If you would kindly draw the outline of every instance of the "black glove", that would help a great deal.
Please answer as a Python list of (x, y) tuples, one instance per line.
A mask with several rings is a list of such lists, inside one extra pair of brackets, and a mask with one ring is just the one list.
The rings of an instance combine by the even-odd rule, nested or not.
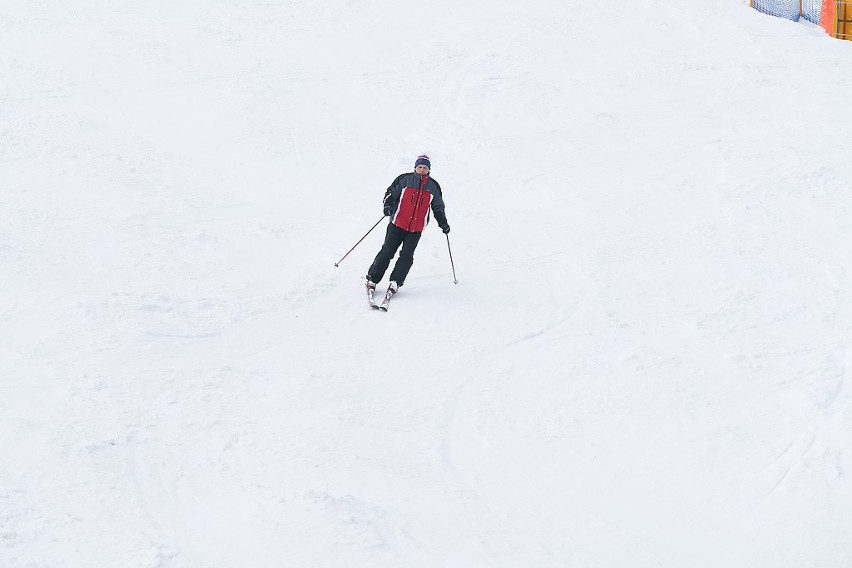
[(450, 231), (450, 227), (448, 224), (444, 224), (446, 225), (441, 226), (441, 228), (444, 234), (448, 234)]
[(383, 212), (385, 216), (391, 216), (392, 214), (392, 209), (391, 205), (385, 205), (383, 209)]

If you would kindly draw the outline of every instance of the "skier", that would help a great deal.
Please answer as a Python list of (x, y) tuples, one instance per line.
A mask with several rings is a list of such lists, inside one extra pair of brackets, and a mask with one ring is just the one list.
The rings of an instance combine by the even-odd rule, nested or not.
[(427, 155), (419, 155), (415, 162), (414, 172), (405, 173), (398, 176), (385, 192), (383, 203), (383, 213), (390, 218), (383, 245), (375, 258), (366, 275), (366, 284), (368, 296), (371, 300), (377, 283), (381, 281), (390, 263), (401, 245), (402, 249), (391, 273), (389, 286), (382, 306), (376, 306), (386, 310), (390, 297), (402, 286), (413, 263), (413, 255), (425, 226), (428, 222), (430, 208), (441, 230), (446, 234), (451, 231), (445, 215), (445, 209), (441, 188), (437, 181), (430, 177), (431, 162)]

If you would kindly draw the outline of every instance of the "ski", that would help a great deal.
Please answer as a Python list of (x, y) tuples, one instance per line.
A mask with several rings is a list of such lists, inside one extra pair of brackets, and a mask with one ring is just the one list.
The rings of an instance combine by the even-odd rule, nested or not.
[(379, 310), (384, 311), (388, 311), (390, 301), (393, 296), (396, 292), (396, 288), (392, 286), (388, 288), (388, 289), (381, 303), (378, 307)]
[(371, 308), (375, 309), (379, 308), (378, 304), (376, 303), (374, 295), (375, 291), (375, 284), (365, 280), (365, 285), (367, 297), (369, 304)]

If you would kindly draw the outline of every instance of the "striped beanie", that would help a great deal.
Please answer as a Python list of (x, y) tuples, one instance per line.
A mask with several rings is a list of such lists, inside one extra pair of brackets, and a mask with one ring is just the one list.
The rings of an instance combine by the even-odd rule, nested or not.
[(427, 155), (423, 154), (425, 155), (420, 155), (416, 160), (415, 164), (415, 168), (420, 165), (426, 165), (431, 171), (431, 166), (430, 159)]

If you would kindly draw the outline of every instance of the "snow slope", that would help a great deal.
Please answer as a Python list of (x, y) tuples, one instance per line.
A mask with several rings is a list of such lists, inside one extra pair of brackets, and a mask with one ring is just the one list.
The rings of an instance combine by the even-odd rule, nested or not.
[[(14, 567), (672, 567), (842, 567), (852, 565), (852, 396), (852, 204), (849, 159), (852, 44), (829, 39), (818, 28), (763, 16), (739, 0), (680, 3), (635, 0), (615, 19), (609, 3), (549, 1), (517, 2), (270, 1), (118, 3), (4, 0), (0, 13), (0, 565)], [(386, 314), (368, 310), (359, 281), (382, 242), (382, 224), (337, 269), (332, 265), (380, 218), (383, 189), (426, 150), (444, 190), (459, 284), (453, 284), (446, 240), (433, 223), (424, 233), (410, 277)]]

